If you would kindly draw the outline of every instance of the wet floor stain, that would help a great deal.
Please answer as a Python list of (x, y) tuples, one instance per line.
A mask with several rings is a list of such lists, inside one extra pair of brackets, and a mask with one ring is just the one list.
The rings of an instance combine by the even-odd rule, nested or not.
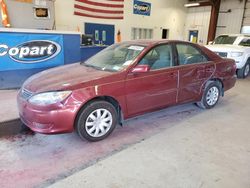
[(131, 119), (126, 121), (123, 127), (118, 126), (112, 134), (106, 139), (102, 141), (93, 143), (81, 140), (75, 133), (56, 135), (47, 135), (35, 134), (31, 132), (25, 132), (12, 136), (0, 137), (0, 187), (44, 187), (70, 175), (87, 167), (94, 164), (98, 161), (124, 149), (134, 144), (142, 141), (166, 129), (176, 126), (181, 122), (186, 121), (191, 117), (199, 113), (203, 113), (204, 111), (191, 104), (170, 108)]
[(15, 135), (21, 132), (23, 127), (22, 126), (22, 121), (21, 123), (20, 119), (16, 119), (12, 120), (3, 122), (0, 123), (0, 137), (11, 136)]

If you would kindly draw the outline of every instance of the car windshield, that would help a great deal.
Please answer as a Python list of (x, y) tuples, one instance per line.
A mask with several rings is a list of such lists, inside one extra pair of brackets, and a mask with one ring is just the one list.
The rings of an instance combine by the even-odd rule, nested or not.
[(119, 43), (106, 48), (89, 59), (83, 63), (82, 62), (83, 65), (92, 67), (100, 70), (109, 71), (119, 71), (124, 69), (130, 65), (133, 61), (142, 51), (145, 47), (143, 46), (120, 43)]
[(215, 39), (214, 44), (233, 44), (237, 37), (235, 36), (222, 35), (220, 36), (219, 36)]

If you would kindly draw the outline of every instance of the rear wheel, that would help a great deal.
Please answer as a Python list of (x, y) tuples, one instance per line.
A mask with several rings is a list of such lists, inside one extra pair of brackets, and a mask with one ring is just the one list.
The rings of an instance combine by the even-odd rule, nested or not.
[(238, 70), (237, 73), (238, 78), (245, 78), (249, 75), (250, 69), (250, 63), (246, 63), (244, 67)]
[(197, 104), (200, 108), (207, 109), (213, 108), (216, 105), (219, 100), (221, 92), (221, 84), (220, 84), (217, 82), (210, 82), (206, 87), (201, 100), (200, 102), (197, 102)]
[(111, 133), (114, 129), (118, 121), (117, 122), (118, 117), (117, 112), (114, 106), (108, 102), (104, 101), (94, 101), (87, 105), (80, 113), (80, 114), (77, 119), (76, 126), (76, 130), (79, 135), (82, 139), (86, 139), (89, 141), (98, 141), (103, 139), (110, 135)]

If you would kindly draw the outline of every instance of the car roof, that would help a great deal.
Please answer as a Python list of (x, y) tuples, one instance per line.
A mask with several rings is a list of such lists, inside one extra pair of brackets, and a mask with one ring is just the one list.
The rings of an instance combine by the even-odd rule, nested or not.
[(133, 45), (137, 45), (148, 46), (160, 44), (165, 43), (169, 43), (173, 42), (180, 43), (188, 43), (186, 44), (191, 43), (187, 41), (175, 40), (162, 39), (160, 40), (141, 39), (139, 40), (135, 40), (123, 42), (125, 43)]
[(229, 36), (242, 37), (250, 37), (250, 34), (222, 34), (218, 35), (218, 37), (221, 36)]

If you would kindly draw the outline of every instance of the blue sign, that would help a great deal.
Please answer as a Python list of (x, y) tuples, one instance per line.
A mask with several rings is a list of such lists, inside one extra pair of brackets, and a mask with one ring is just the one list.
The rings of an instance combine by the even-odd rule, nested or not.
[(144, 2), (140, 1), (134, 0), (133, 13), (136, 14), (148, 16), (150, 16), (151, 8), (151, 3)]
[(115, 28), (114, 25), (103, 24), (89, 23), (85, 23), (85, 34), (86, 34), (94, 36), (94, 43), (97, 44), (111, 45), (114, 44), (114, 32)]
[(63, 35), (39, 34), (35, 34), (29, 33), (31, 34), (14, 33), (10, 33), (0, 32), (0, 71), (14, 70), (21, 69), (27, 69), (51, 67), (59, 66), (64, 64), (63, 39)]

